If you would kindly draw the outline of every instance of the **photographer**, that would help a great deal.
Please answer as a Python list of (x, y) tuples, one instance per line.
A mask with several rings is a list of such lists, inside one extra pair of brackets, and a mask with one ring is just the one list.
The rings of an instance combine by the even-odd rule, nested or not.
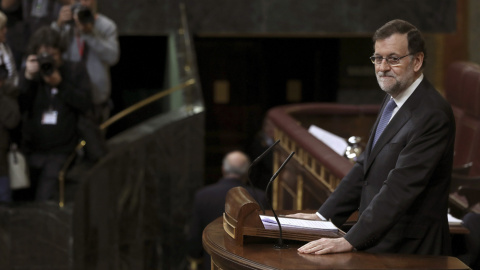
[(26, 115), (22, 128), (23, 149), (26, 155), (30, 171), (31, 182), (35, 193), (34, 198), (38, 201), (52, 200), (58, 188), (58, 174), (67, 157), (72, 153), (78, 142), (77, 122), (79, 115), (87, 112), (91, 107), (91, 88), (89, 79), (85, 69), (81, 64), (64, 61), (61, 56), (64, 50), (60, 34), (49, 27), (42, 27), (32, 37), (29, 44), (25, 70), (21, 72), (19, 104), (21, 109)]
[(81, 0), (71, 5), (66, 5), (61, 8), (57, 21), (52, 23), (52, 28), (61, 32), (63, 37), (67, 40), (68, 46), (66, 53), (63, 55), (64, 59), (76, 62), (83, 62), (85, 65), (93, 85), (93, 93), (94, 113), (97, 124), (104, 122), (109, 116), (111, 107), (110, 104), (111, 85), (110, 72), (110, 67), (118, 62), (120, 53), (117, 30), (116, 24), (110, 19), (103, 15), (96, 12), (96, 0)]

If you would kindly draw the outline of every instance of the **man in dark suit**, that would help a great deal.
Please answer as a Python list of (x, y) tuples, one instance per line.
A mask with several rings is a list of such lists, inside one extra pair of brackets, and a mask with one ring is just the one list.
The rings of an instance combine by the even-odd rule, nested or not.
[(343, 238), (330, 239), (326, 238), (313, 241), (299, 248), (299, 253), (323, 254), (361, 250), (380, 253), (392, 253), (446, 255), (450, 253), (449, 228), (447, 218), (448, 199), (455, 133), (455, 124), (451, 107), (426, 79), (422, 73), (426, 56), (424, 41), (420, 31), (409, 23), (401, 20), (393, 20), (378, 29), (374, 35), (374, 53), (371, 58), (380, 88), (387, 93), (379, 117), (372, 130), (365, 150), (351, 171), (347, 174), (333, 193), (315, 214), (295, 214), (296, 217), (315, 219), (328, 219), (338, 226), (342, 225), (354, 211), (359, 210), (359, 219)]
[[(245, 186), (247, 178), (247, 173), (250, 165), (250, 161), (248, 157), (245, 153), (238, 151), (234, 151), (229, 153), (224, 157), (222, 165), (222, 177), (217, 183), (204, 187), (196, 192), (194, 202), (188, 237), (189, 248), (188, 248), (189, 258), (191, 262), (198, 262), (203, 261), (203, 269), (210, 269), (210, 256), (202, 249), (202, 233), (205, 227), (217, 218), (223, 216), (226, 194), (231, 188), (239, 186)], [(266, 199), (263, 190), (248, 188), (247, 189), (257, 201), (265, 207)], [(203, 253), (203, 260), (201, 259)]]

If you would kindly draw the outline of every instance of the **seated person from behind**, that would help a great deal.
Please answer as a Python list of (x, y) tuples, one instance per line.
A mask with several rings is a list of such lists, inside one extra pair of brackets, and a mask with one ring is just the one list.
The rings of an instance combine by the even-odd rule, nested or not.
[[(245, 186), (247, 179), (247, 175), (250, 163), (250, 161), (245, 153), (238, 151), (234, 151), (229, 153), (224, 157), (222, 165), (222, 172), (223, 176), (217, 183), (204, 187), (196, 192), (194, 202), (188, 237), (187, 238), (189, 245), (188, 255), (191, 259), (200, 260), (203, 252), (203, 263), (204, 269), (210, 269), (210, 256), (203, 250), (202, 243), (202, 233), (206, 226), (217, 218), (222, 216), (224, 212), (225, 200), (227, 192), (232, 188), (239, 186)], [(246, 189), (251, 193), (253, 198), (260, 204), (266, 206), (266, 199), (263, 191), (258, 189), (253, 189), (249, 187)]]

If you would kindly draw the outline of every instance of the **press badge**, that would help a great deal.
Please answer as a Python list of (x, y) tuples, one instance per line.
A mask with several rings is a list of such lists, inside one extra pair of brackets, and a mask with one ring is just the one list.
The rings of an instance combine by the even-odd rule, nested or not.
[(56, 125), (57, 123), (57, 119), (58, 113), (59, 112), (51, 110), (53, 111), (48, 111), (43, 113), (42, 122), (40, 122), (44, 125)]

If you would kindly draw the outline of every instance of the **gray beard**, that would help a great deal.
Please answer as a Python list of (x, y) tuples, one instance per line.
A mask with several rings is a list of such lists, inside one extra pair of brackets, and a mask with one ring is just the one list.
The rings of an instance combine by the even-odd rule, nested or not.
[(395, 97), (400, 93), (408, 88), (414, 81), (414, 74), (405, 74), (408, 75), (412, 75), (405, 79), (408, 79), (408, 81), (399, 82), (394, 76), (389, 76), (395, 79), (395, 83), (387, 88), (381, 81), (381, 77), (387, 75), (387, 76), (390, 74), (382, 72), (378, 72), (376, 75), (378, 84), (382, 90), (389, 94), (393, 97)]
[(385, 76), (385, 73), (383, 72), (379, 72), (375, 75), (377, 76), (377, 81), (381, 89), (392, 96), (396, 96), (401, 90), (401, 84), (395, 77), (386, 75), (389, 77), (393, 78), (397, 81), (392, 85), (391, 85), (388, 87), (385, 86), (384, 82), (381, 81), (383, 76)]

